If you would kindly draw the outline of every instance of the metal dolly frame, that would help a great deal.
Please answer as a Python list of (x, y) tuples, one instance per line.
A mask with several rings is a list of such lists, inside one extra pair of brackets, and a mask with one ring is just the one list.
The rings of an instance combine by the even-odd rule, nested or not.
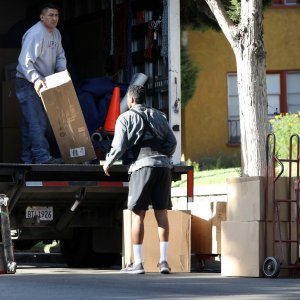
[[(280, 272), (280, 269), (300, 269), (299, 256), (299, 227), (300, 221), (299, 198), (299, 186), (300, 146), (300, 137), (298, 134), (294, 134), (290, 137), (289, 154), (289, 158), (285, 159), (278, 158), (276, 154), (276, 136), (272, 133), (267, 136), (266, 151), (267, 158), (266, 173), (265, 202), (265, 240), (264, 253), (266, 258), (264, 261), (262, 268), (265, 277), (274, 278), (278, 276)], [(288, 182), (288, 199), (276, 199), (276, 183), (284, 171), (284, 162), (288, 164), (289, 171)], [(288, 231), (286, 239), (282, 239), (281, 222), (279, 212), (279, 204), (284, 202), (287, 206), (287, 213)], [(272, 256), (266, 257), (268, 252), (268, 238), (269, 234), (268, 229), (268, 222), (269, 224), (268, 215), (269, 207), (268, 203), (269, 199), (269, 195), (271, 195), (272, 203), (272, 232), (273, 236), (272, 243)], [(297, 260), (293, 264), (291, 254), (292, 248), (292, 244), (296, 244), (297, 254)], [(284, 259), (283, 247), (284, 243), (287, 248), (287, 258), (286, 265), (282, 267)], [(292, 221), (292, 203), (296, 203), (296, 220)], [(296, 140), (297, 150), (297, 157), (293, 160), (293, 141)], [(295, 184), (296, 196), (294, 201), (292, 198), (292, 180), (295, 179)], [(296, 238), (292, 239), (292, 222), (294, 222)], [(292, 170), (293, 164), (296, 164), (296, 177), (292, 177)], [(280, 248), (280, 256), (275, 252), (275, 244), (279, 244)], [(280, 164), (281, 169), (278, 174), (276, 174), (276, 164)], [(269, 169), (271, 169), (271, 175), (269, 178)], [(268, 152), (272, 146), (271, 154)], [(271, 182), (271, 188), (269, 192), (269, 185)], [(278, 232), (276, 232), (276, 225), (278, 229)], [(278, 234), (278, 238), (276, 238), (276, 234)]]
[(15, 274), (17, 267), (17, 265), (14, 259), (13, 248), (11, 236), (10, 224), (8, 208), (8, 204), (9, 198), (4, 194), (0, 194), (0, 216), (1, 236), (0, 251), (1, 267), (0, 274)]

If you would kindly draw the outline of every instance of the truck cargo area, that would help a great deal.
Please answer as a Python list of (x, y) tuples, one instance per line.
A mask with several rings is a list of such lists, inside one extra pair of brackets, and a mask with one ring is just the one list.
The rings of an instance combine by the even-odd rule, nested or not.
[[(110, 266), (119, 258), (122, 248), (122, 216), (127, 203), (128, 183), (128, 164), (114, 165), (111, 169), (111, 176), (107, 177), (99, 163), (89, 164), (72, 164), (52, 165), (22, 164), (20, 159), (21, 147), (21, 113), (14, 91), (15, 69), (21, 45), (22, 36), (28, 28), (39, 20), (38, 6), (43, 1), (29, 0), (5, 0), (0, 3), (0, 78), (2, 90), (0, 96), (0, 192), (9, 198), (8, 208), (15, 249), (28, 249), (39, 241), (49, 242), (60, 239), (60, 248), (69, 266)], [(54, 1), (61, 7), (59, 27), (67, 60), (67, 66), (76, 90), (84, 117), (91, 135), (103, 123), (108, 101), (113, 89), (100, 95), (103, 89), (102, 82), (109, 82), (111, 87), (117, 86), (121, 87), (121, 97), (125, 95), (128, 84), (135, 73), (144, 73), (148, 78), (145, 88), (147, 105), (164, 111), (179, 143), (174, 156), (173, 180), (180, 180), (183, 174), (187, 174), (187, 195), (191, 199), (193, 191), (193, 168), (180, 164), (181, 154), (181, 115), (179, 106), (180, 96), (180, 29), (178, 16), (179, 0), (166, 1), (126, 0), (99, 0), (77, 1), (62, 0)], [(166, 13), (172, 14), (172, 18), (167, 18)], [(103, 154), (96, 151), (98, 158)]]

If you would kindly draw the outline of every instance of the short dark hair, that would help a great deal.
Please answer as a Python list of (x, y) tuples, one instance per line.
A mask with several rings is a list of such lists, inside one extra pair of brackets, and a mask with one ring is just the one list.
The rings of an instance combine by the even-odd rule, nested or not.
[(45, 3), (41, 5), (40, 9), (40, 13), (42, 14), (46, 11), (45, 10), (51, 9), (55, 9), (59, 11), (59, 7), (58, 4), (53, 3), (49, 2), (50, 3)]
[(144, 87), (141, 85), (130, 85), (127, 92), (129, 97), (131, 97), (135, 99), (135, 103), (140, 104), (144, 103), (145, 102), (144, 91)]

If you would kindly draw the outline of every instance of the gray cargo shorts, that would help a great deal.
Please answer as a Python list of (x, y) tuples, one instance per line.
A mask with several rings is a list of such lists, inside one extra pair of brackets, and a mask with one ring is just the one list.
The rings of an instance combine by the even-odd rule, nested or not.
[(133, 211), (140, 210), (148, 210), (149, 205), (152, 204), (154, 210), (159, 210), (170, 209), (172, 206), (170, 197), (171, 183), (171, 169), (163, 167), (144, 167), (140, 169), (131, 173), (129, 183), (128, 205), (128, 209)]

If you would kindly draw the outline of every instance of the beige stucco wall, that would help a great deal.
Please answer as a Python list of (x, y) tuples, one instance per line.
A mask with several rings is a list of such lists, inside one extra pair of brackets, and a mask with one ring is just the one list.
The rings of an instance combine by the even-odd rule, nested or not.
[[(232, 147), (227, 144), (228, 138), (227, 115), (227, 73), (236, 71), (235, 57), (228, 42), (222, 32), (217, 32), (210, 30), (205, 32), (193, 31), (188, 31), (188, 50), (193, 62), (199, 65), (200, 69), (196, 84), (197, 86), (194, 96), (183, 111), (183, 127), (182, 142), (184, 158), (195, 161), (209, 155), (212, 156), (221, 154), (232, 154), (239, 151), (239, 147)], [(267, 71), (282, 70), (300, 70), (300, 8), (270, 8), (264, 13), (265, 45), (267, 56)]]

